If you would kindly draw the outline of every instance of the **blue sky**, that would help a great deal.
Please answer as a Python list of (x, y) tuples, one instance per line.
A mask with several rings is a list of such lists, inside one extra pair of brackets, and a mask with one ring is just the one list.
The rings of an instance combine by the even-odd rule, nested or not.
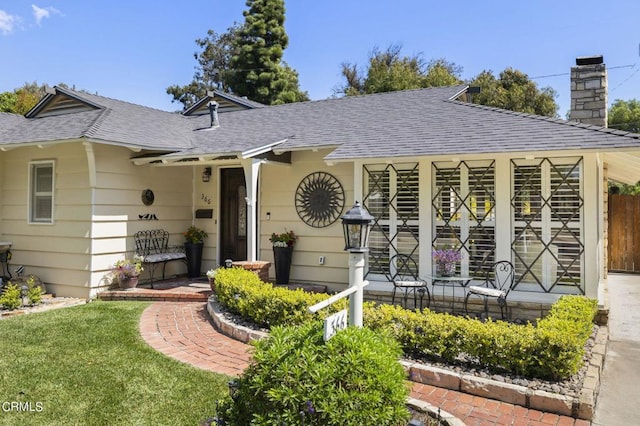
[[(375, 45), (384, 48), (393, 43), (401, 43), (405, 54), (422, 53), (425, 59), (445, 58), (463, 67), (463, 78), (471, 78), (486, 68), (497, 73), (510, 66), (534, 77), (556, 75), (533, 80), (541, 86), (552, 86), (557, 92), (562, 117), (569, 109), (569, 71), (577, 56), (602, 54), (609, 69), (609, 99), (640, 99), (640, 3), (636, 0), (611, 0), (607, 2), (587, 0), (480, 1), (368, 0), (287, 0), (285, 25), (290, 41), (284, 59), (299, 72), (301, 87), (315, 100), (330, 97), (341, 82), (340, 63), (351, 61), (365, 66), (368, 54)], [(11, 91), (29, 81), (56, 85), (61, 82), (102, 95), (165, 110), (180, 109), (164, 91), (171, 84), (187, 84), (193, 77), (197, 47), (194, 40), (205, 36), (208, 28), (223, 33), (234, 21), (243, 22), (244, 0), (193, 0), (185, 2), (134, 0), (127, 2), (96, 0), (0, 0), (0, 92)]]

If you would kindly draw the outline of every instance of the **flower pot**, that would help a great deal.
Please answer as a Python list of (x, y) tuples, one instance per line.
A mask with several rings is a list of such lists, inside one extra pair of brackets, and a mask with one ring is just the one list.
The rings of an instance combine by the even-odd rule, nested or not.
[(437, 271), (440, 276), (445, 277), (451, 277), (455, 275), (456, 269), (456, 263), (450, 263), (441, 262), (437, 263)]
[(132, 276), (130, 277), (118, 278), (118, 282), (121, 289), (124, 290), (129, 290), (134, 289), (137, 287), (139, 278), (138, 276)]
[(293, 246), (286, 247), (273, 247), (275, 264), (276, 280), (276, 284), (285, 285), (289, 283), (290, 272), (293, 248)]
[(188, 278), (196, 278), (201, 276), (201, 263), (204, 243), (196, 243), (184, 242), (188, 273)]
[(215, 293), (215, 278), (208, 278), (209, 283), (211, 290), (211, 291)]

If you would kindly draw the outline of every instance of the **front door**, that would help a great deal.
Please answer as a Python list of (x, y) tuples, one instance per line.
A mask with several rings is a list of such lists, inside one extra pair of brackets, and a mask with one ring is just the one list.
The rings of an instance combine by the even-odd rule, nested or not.
[(247, 259), (247, 219), (246, 186), (243, 168), (230, 168), (221, 170), (220, 209), (220, 217), (221, 239), (220, 243), (221, 251), (221, 263), (224, 264), (225, 259), (231, 259), (237, 261)]

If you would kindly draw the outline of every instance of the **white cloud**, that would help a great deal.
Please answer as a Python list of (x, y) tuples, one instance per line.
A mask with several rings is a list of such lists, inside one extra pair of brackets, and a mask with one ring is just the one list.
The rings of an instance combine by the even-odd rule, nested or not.
[(51, 14), (55, 14), (62, 15), (60, 11), (52, 7), (41, 8), (34, 4), (32, 5), (33, 14), (37, 24), (40, 25), (42, 20), (45, 18), (50, 18)]
[(7, 35), (13, 31), (14, 27), (18, 20), (16, 16), (11, 15), (4, 11), (0, 9), (0, 31), (3, 35)]

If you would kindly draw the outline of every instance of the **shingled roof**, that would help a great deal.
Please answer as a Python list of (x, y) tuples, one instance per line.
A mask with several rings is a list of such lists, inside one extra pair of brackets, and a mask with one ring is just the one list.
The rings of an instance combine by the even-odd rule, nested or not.
[[(48, 94), (27, 118), (8, 114), (0, 114), (0, 145), (69, 140), (84, 138), (93, 141), (164, 152), (166, 161), (191, 156), (248, 156), (265, 148), (280, 152), (328, 147), (335, 148), (327, 155), (326, 160), (345, 161), (361, 158), (381, 158), (516, 152), (549, 151), (588, 149), (602, 151), (640, 149), (640, 135), (621, 131), (471, 104), (457, 100), (466, 90), (466, 85), (384, 93), (230, 111), (221, 115), (218, 127), (211, 127), (209, 115), (190, 116), (162, 111), (96, 95), (57, 88), (54, 94)], [(87, 102), (74, 111), (69, 105), (67, 112), (46, 111), (46, 106), (57, 96)]]

